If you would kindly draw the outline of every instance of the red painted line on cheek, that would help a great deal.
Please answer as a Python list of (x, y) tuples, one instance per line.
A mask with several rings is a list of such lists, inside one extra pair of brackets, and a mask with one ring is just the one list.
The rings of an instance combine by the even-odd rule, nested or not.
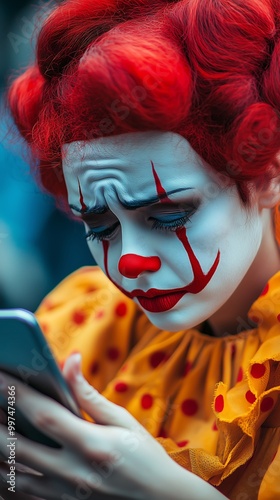
[(189, 293), (198, 293), (204, 289), (207, 285), (211, 279), (215, 272), (218, 266), (220, 259), (220, 252), (219, 250), (214, 263), (211, 268), (209, 272), (205, 275), (198, 260), (194, 253), (188, 240), (185, 228), (181, 228), (176, 231), (176, 235), (183, 245), (188, 255), (192, 268), (194, 276), (194, 280), (189, 286)]
[(87, 209), (88, 208), (84, 202), (84, 200), (81, 188), (79, 178), (78, 180), (79, 192), (80, 198), (80, 202), (82, 211), (85, 212)]
[(106, 274), (107, 275), (109, 279), (111, 279), (109, 274), (108, 267), (108, 255), (109, 245), (109, 241), (105, 240), (102, 241), (104, 256), (104, 266)]
[(109, 243), (109, 241), (107, 240), (103, 240), (102, 243), (104, 255), (104, 266), (105, 272), (107, 276), (114, 285), (121, 291), (128, 296), (130, 296), (131, 295), (127, 292), (114, 281), (111, 277), (109, 273), (108, 264)]
[(185, 228), (180, 228), (176, 230), (176, 232), (177, 238), (181, 241), (189, 257), (193, 272), (195, 276), (199, 276), (199, 275), (203, 274), (200, 264), (191, 247), (187, 237)]
[[(176, 235), (183, 245), (185, 249), (191, 264), (194, 276), (193, 282), (190, 285), (189, 293), (198, 293), (204, 289), (212, 277), (216, 270), (218, 266), (220, 259), (220, 252), (219, 250), (215, 261), (209, 272), (205, 275), (202, 270), (201, 266), (188, 240), (185, 228), (178, 228), (176, 231)], [(158, 196), (163, 197), (160, 202), (168, 202), (174, 205), (174, 203), (169, 199), (167, 194), (161, 183), (158, 175), (155, 169), (153, 162), (152, 163), (153, 176), (154, 176), (156, 188)]]

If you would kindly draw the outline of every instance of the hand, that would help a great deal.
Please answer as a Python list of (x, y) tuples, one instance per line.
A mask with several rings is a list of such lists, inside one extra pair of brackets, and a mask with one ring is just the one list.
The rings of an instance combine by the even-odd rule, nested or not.
[[(5, 393), (8, 385), (16, 385), (16, 405), (36, 427), (61, 444), (61, 449), (55, 449), (34, 442), (18, 434), (16, 446), (16, 460), (40, 473), (36, 475), (22, 472), (16, 472), (16, 491), (20, 498), (34, 500), (33, 495), (48, 500), (63, 500), (111, 498), (151, 499), (164, 498), (165, 484), (174, 463), (159, 444), (126, 410), (108, 401), (86, 382), (80, 371), (78, 354), (67, 359), (64, 370), (64, 374), (80, 407), (90, 415), (96, 423), (91, 423), (80, 419), (56, 402), (34, 390), (10, 376), (0, 374), (5, 383), (1, 391)], [(0, 451), (7, 458), (7, 428), (0, 424)], [(7, 466), (1, 465), (0, 472), (6, 480)]]

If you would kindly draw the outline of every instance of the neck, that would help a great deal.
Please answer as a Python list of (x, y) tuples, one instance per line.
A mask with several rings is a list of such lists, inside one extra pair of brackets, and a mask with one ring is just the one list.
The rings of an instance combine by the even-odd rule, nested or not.
[(225, 304), (213, 315), (209, 318), (208, 322), (215, 336), (233, 335), (245, 330), (253, 329), (255, 324), (247, 318), (247, 314), (253, 302), (258, 298), (267, 282), (280, 268), (280, 252), (276, 241), (274, 235), (273, 212), (269, 210), (263, 210), (264, 226), (264, 231), (261, 244), (257, 254), (253, 262), (245, 276), (233, 294)]

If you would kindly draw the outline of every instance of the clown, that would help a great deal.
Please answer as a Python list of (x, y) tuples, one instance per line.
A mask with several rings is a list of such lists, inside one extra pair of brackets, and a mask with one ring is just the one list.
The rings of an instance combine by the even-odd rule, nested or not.
[[(279, 474), (280, 462), (279, 402), (280, 385), (279, 218), (280, 189), (279, 178), (280, 111), (279, 78), (279, 1), (191, 0), (172, 1), (122, 0), (66, 0), (51, 13), (39, 34), (36, 63), (12, 84), (8, 97), (16, 125), (29, 144), (44, 188), (55, 196), (66, 211), (84, 224), (87, 242), (98, 267), (84, 268), (65, 279), (43, 302), (36, 315), (86, 418), (81, 420), (56, 403), (2, 374), (3, 391), (9, 382), (17, 386), (17, 404), (30, 420), (62, 445), (60, 449), (51, 449), (18, 436), (17, 461), (32, 470), (17, 471), (17, 498), (69, 499), (76, 498), (210, 499), (261, 500), (280, 498)], [(0, 450), (5, 458), (5, 427), (1, 425)], [(6, 463), (1, 464), (2, 477), (7, 473)], [(3, 488), (4, 499), (10, 494)]]
[[(227, 322), (233, 321), (236, 307), (244, 307), (248, 310), (250, 303), (235, 305), (236, 298), (230, 298), (244, 278), (248, 292), (258, 286), (253, 278), (263, 259), (262, 240), (271, 215), (255, 202), (250, 210), (244, 207), (235, 187), (225, 188), (211, 173), (211, 169), (204, 164), (186, 140), (175, 134), (163, 132), (142, 132), (69, 144), (64, 146), (65, 159), (63, 163), (63, 169), (69, 195), (69, 202), (73, 213), (84, 220), (89, 247), (98, 264), (120, 290), (139, 304), (152, 322), (159, 327), (177, 331), (186, 328), (191, 328), (208, 319), (226, 303), (228, 308)], [(207, 190), (211, 184), (215, 186), (215, 193), (210, 197)], [(259, 280), (259, 293), (263, 287), (263, 280)], [(171, 163), (173, 176), (169, 177)], [(278, 256), (276, 252), (275, 263), (277, 267)], [(218, 320), (216, 328), (220, 335), (219, 326)]]

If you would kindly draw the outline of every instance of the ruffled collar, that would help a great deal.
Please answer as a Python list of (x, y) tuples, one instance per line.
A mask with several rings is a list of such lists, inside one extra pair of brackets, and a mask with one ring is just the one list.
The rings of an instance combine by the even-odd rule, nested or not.
[(268, 281), (259, 297), (252, 305), (247, 317), (257, 324), (257, 326), (261, 340), (264, 341), (267, 337), (268, 333), (270, 338), (278, 334), (279, 336), (280, 321), (280, 270)]

